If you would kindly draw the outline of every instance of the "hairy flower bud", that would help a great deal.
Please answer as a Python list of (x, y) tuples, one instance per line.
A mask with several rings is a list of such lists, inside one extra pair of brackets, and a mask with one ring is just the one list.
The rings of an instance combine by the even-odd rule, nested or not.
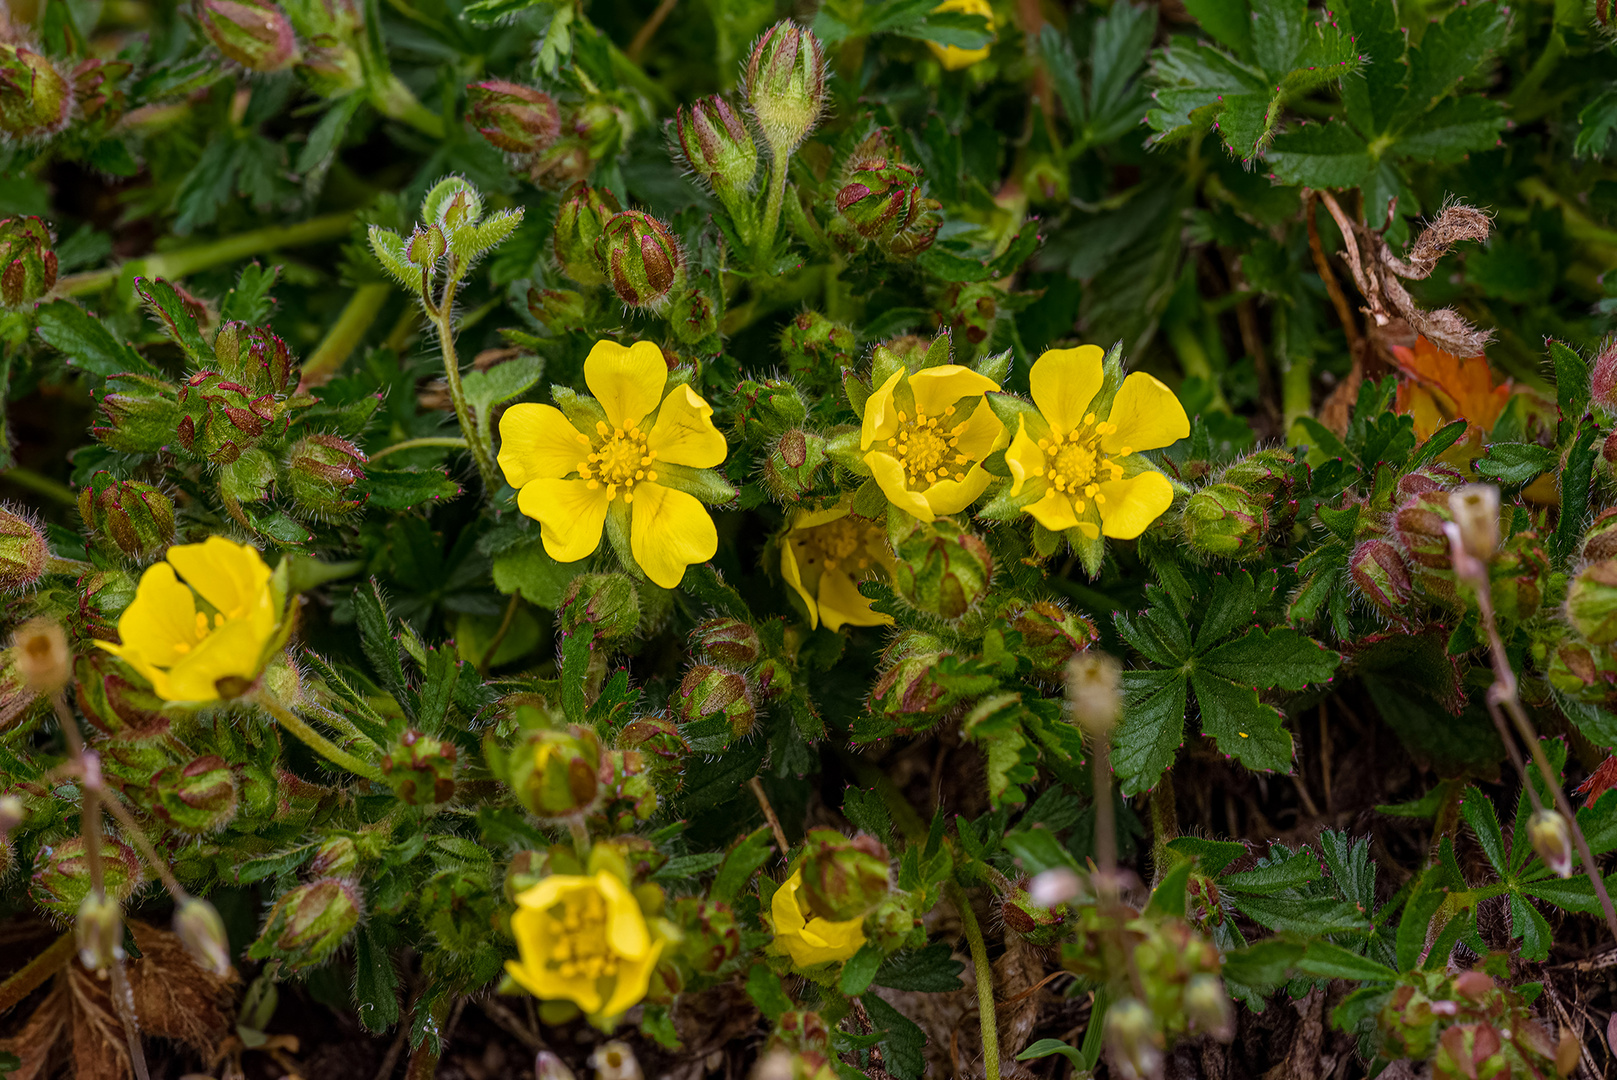
[(1606, 342), (1592, 363), (1590, 369), (1590, 394), (1593, 402), (1611, 412), (1617, 413), (1617, 338)]
[(1246, 560), (1261, 554), (1261, 543), (1268, 530), (1267, 497), (1254, 495), (1232, 483), (1219, 483), (1202, 488), (1192, 495), (1185, 506), (1182, 520), (1186, 542), (1194, 549), (1209, 555)]
[(880, 134), (867, 144), (868, 152), (856, 155), (846, 170), (844, 180), (834, 199), (835, 215), (828, 233), (845, 251), (854, 252), (869, 242), (896, 258), (912, 258), (930, 247), (941, 225), (940, 204), (926, 196), (921, 169), (898, 160), (880, 142)]
[(362, 505), (363, 499), (355, 496), (354, 487), (364, 480), (367, 456), (354, 444), (335, 435), (317, 434), (305, 437), (294, 444), (289, 453), (286, 476), (291, 497), (301, 511), (321, 517), (334, 517), (352, 512)]
[(684, 262), (677, 239), (665, 224), (651, 215), (640, 211), (629, 210), (617, 213), (608, 220), (597, 243), (599, 256), (607, 271), (607, 279), (622, 302), (634, 307), (660, 308), (685, 280)]
[(891, 715), (923, 715), (940, 710), (950, 701), (948, 693), (932, 676), (939, 662), (949, 653), (943, 641), (934, 635), (915, 630), (905, 630), (896, 635), (884, 651), (880, 673), (871, 693), (872, 709)]
[(58, 263), (49, 226), (38, 217), (26, 216), (0, 220), (0, 301), (10, 308), (35, 302), (53, 289), (57, 279)]
[(558, 107), (551, 96), (536, 89), (504, 80), (487, 80), (467, 86), (468, 118), (486, 140), (496, 148), (515, 154), (537, 154), (552, 145), (560, 134), (561, 122)]
[(25, 511), (0, 503), (0, 592), (14, 592), (31, 587), (43, 576), (50, 557), (50, 550), (43, 530)]
[(571, 279), (583, 285), (598, 285), (606, 282), (606, 266), (598, 245), (607, 222), (622, 209), (610, 190), (591, 188), (580, 181), (569, 190), (558, 208), (553, 237), (553, 250), (558, 267)]
[(906, 536), (899, 540), (893, 578), (895, 589), (905, 601), (919, 610), (949, 620), (959, 619), (976, 606), (986, 594), (993, 574), (993, 561), (985, 542), (948, 517), (928, 523), (917, 523)]
[(10, 43), (0, 43), (0, 133), (18, 137), (42, 136), (60, 130), (67, 122), (73, 101), (72, 88), (46, 57), (24, 46)]
[(1295, 462), (1291, 451), (1280, 449), (1268, 449), (1254, 452), (1232, 463), (1224, 472), (1222, 480), (1255, 494), (1264, 495), (1273, 495), (1288, 487), (1291, 482), (1289, 468)]
[(1453, 521), (1450, 491), (1434, 490), (1416, 494), (1409, 498), (1394, 515), (1394, 529), (1399, 543), (1413, 566), (1429, 570), (1453, 571), (1449, 543), (1442, 525)]
[(263, 0), (198, 0), (195, 10), (197, 21), (209, 41), (227, 58), (254, 72), (267, 73), (284, 70), (298, 59), (297, 45), (292, 25), (284, 13), (276, 6)]
[(801, 427), (807, 417), (808, 407), (802, 393), (791, 383), (775, 379), (757, 381), (745, 380), (737, 387), (736, 396), (738, 407), (736, 425), (743, 438), (752, 441), (779, 437), (792, 428)]
[(669, 325), (678, 340), (684, 344), (694, 346), (699, 344), (718, 332), (718, 319), (713, 300), (704, 289), (693, 285), (678, 292), (667, 318)]
[(750, 733), (758, 718), (751, 688), (742, 674), (707, 664), (696, 664), (688, 670), (676, 694), (677, 707), (682, 721), (687, 725), (714, 718), (723, 719), (732, 738), (743, 738)]
[(851, 329), (816, 311), (802, 311), (789, 320), (781, 333), (779, 347), (791, 375), (825, 387), (833, 386), (840, 370), (853, 366), (858, 343)]
[(741, 952), (740, 926), (729, 904), (697, 897), (683, 897), (673, 903), (669, 916), (680, 929), (682, 937), (679, 943), (680, 954), (694, 971), (704, 974), (715, 974)]
[(1022, 636), (1022, 647), (1018, 651), (1032, 662), (1034, 675), (1051, 682), (1061, 679), (1068, 662), (1075, 654), (1090, 647), (1098, 638), (1097, 630), (1091, 621), (1053, 601), (1039, 600), (1030, 604), (1018, 605), (1005, 613), (1010, 628)]
[(745, 621), (730, 617), (721, 617), (707, 620), (697, 625), (690, 635), (690, 642), (696, 651), (711, 662), (738, 670), (750, 667), (758, 661), (762, 654), (762, 645), (755, 629)]
[(540, 289), (536, 286), (530, 287), (527, 298), (528, 309), (536, 320), (553, 331), (582, 331), (588, 327), (595, 316), (594, 312), (595, 306), (585, 294), (573, 290), (551, 289)]
[(78, 504), (81, 517), (92, 534), (112, 545), (126, 556), (139, 562), (147, 562), (157, 557), (172, 540), (174, 533), (174, 509), (172, 501), (158, 487), (138, 481), (113, 479), (109, 473), (100, 472), (80, 492)]
[(188, 897), (176, 907), (173, 923), (174, 930), (195, 962), (204, 969), (221, 978), (225, 977), (231, 969), (231, 955), (227, 933), (221, 917), (212, 904), (198, 897)]
[(1617, 560), (1607, 560), (1584, 566), (1570, 584), (1566, 604), (1567, 617), (1575, 629), (1593, 645), (1608, 645), (1617, 640)]
[(1563, 879), (1571, 877), (1573, 872), (1572, 860), (1573, 856), (1570, 829), (1566, 818), (1555, 809), (1543, 808), (1534, 812), (1528, 823), (1529, 837), (1534, 851), (1544, 862), (1547, 867)]
[(820, 471), (827, 461), (826, 440), (819, 434), (799, 428), (792, 428), (783, 433), (770, 446), (764, 459), (763, 480), (766, 487), (776, 499), (796, 501), (815, 487)]
[(92, 889), (80, 904), (75, 919), (74, 930), (79, 959), (84, 968), (102, 976), (125, 957), (122, 943), (124, 926), (120, 905), (103, 891)]
[(1396, 618), (1401, 616), (1413, 598), (1413, 591), (1408, 570), (1403, 557), (1392, 543), (1380, 538), (1371, 538), (1360, 543), (1353, 551), (1349, 560), (1349, 571), (1354, 584), (1365, 597), (1383, 614)]
[(102, 397), (101, 408), (105, 423), (91, 429), (96, 438), (111, 449), (127, 453), (152, 453), (180, 439), (179, 430), (183, 414), (176, 399), (177, 391), (173, 385), (161, 379), (135, 374), (119, 374), (107, 379), (108, 392)]
[(682, 780), (682, 764), (691, 749), (675, 720), (666, 714), (656, 714), (631, 720), (618, 735), (618, 746), (623, 749), (633, 749), (640, 753), (643, 767), (659, 789), (670, 791), (678, 788)]
[(999, 310), (998, 303), (1005, 295), (1002, 289), (992, 281), (952, 285), (944, 294), (941, 315), (948, 322), (952, 335), (975, 346), (987, 341), (991, 334)]
[(758, 153), (750, 132), (741, 116), (723, 96), (714, 95), (677, 110), (674, 123), (681, 153), (693, 171), (727, 202), (745, 193), (751, 184), (757, 169)]
[(363, 911), (363, 901), (357, 884), (347, 879), (323, 878), (293, 888), (276, 901), (257, 940), (249, 949), (249, 956), (255, 959), (279, 959), (294, 971), (317, 965), (329, 957), (357, 926)]
[(888, 851), (875, 837), (862, 833), (850, 838), (832, 830), (815, 829), (806, 836), (807, 848), (801, 867), (802, 879), (801, 894), (813, 914), (831, 921), (842, 921), (861, 918), (886, 896), (890, 889), (890, 857)]
[(1071, 913), (1064, 903), (1041, 903), (1026, 888), (1016, 887), (1007, 892), (1000, 903), (1000, 914), (1005, 927), (1032, 944), (1044, 947), (1055, 945), (1067, 932), (1067, 922)]
[[(36, 904), (64, 920), (73, 917), (91, 890), (89, 863), (83, 837), (75, 836), (40, 848), (36, 856), (29, 895)], [(141, 866), (133, 850), (118, 841), (103, 837), (101, 852), (104, 890), (117, 903), (127, 900), (141, 880)]]
[(816, 125), (826, 97), (824, 48), (815, 35), (788, 20), (780, 22), (766, 30), (754, 44), (747, 65), (744, 82), (747, 101), (774, 153), (785, 155), (796, 148)]
[(382, 761), (382, 768), (386, 781), (400, 801), (412, 806), (429, 806), (446, 803), (453, 797), (455, 790), (454, 773), (457, 753), (454, 745), (412, 729), (405, 731)]
[(574, 724), (564, 731), (537, 731), (511, 753), (509, 782), (516, 796), (529, 811), (543, 818), (558, 818), (587, 811), (596, 801), (600, 786), (601, 749), (595, 732)]
[(214, 832), (228, 824), (237, 814), (238, 786), (231, 767), (218, 755), (199, 757), (184, 766), (170, 766), (152, 779), (158, 798), (155, 810), (170, 826), (180, 831), (195, 834)]
[(1617, 558), (1617, 508), (1613, 508), (1600, 513), (1584, 533), (1581, 548), (1581, 555), (1584, 560), (1594, 562)]
[(603, 640), (616, 641), (632, 635), (640, 624), (642, 612), (638, 589), (633, 579), (621, 572), (578, 575), (568, 585), (561, 604), (559, 624), (564, 632), (588, 632)]
[(357, 871), (359, 864), (358, 846), (349, 836), (336, 836), (323, 841), (306, 867), (310, 875), (324, 877), (342, 877), (351, 876)]

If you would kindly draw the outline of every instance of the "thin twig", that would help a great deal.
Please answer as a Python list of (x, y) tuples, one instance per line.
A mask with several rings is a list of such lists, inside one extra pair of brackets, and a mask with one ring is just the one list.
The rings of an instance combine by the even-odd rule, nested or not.
[(477, 1000), (478, 1007), (498, 1026), (519, 1040), (530, 1051), (537, 1052), (548, 1048), (544, 1041), (526, 1025), (509, 1009), (491, 996)]
[(499, 627), (483, 654), (477, 666), (480, 675), (486, 677), (494, 657), (512, 625), (520, 603), (521, 592), (513, 592)]
[(61, 935), (49, 946), (30, 960), (27, 964), (0, 983), (0, 1014), (6, 1012), (67, 965), (75, 951), (74, 932), (70, 930)]
[(758, 802), (771, 829), (781, 854), (783, 861), (787, 856), (790, 847), (780, 821), (773, 808), (758, 778), (755, 776), (749, 780), (749, 786)]
[(653, 12), (637, 33), (625, 51), (625, 55), (632, 61), (639, 63), (641, 55), (663, 23), (677, 5), (677, 0), (661, 0), (660, 4)]

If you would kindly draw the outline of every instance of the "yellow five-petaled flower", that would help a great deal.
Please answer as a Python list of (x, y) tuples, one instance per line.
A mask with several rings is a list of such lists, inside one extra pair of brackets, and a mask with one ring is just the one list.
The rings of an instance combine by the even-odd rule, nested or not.
[(257, 680), (270, 656), (284, 643), (288, 627), (283, 622), (284, 595), (257, 549), (214, 535), (202, 543), (169, 547), (165, 561), (154, 564), (141, 577), (135, 598), (119, 618), (118, 629), (121, 645), (97, 640), (96, 645), (120, 657), (149, 681), (158, 697), (170, 702), (204, 702), (240, 696)]
[(508, 961), (505, 968), (514, 981), (541, 1000), (566, 1000), (575, 1003), (589, 1018), (605, 1026), (643, 999), (664, 943), (653, 938), (641, 907), (620, 877), (603, 869), (591, 875), (551, 875), (518, 895), (511, 925), (519, 952), (520, 961)]
[(584, 378), (595, 399), (575, 398), (572, 418), (554, 406), (530, 403), (512, 405), (501, 418), (499, 465), (517, 494), (520, 512), (540, 522), (544, 548), (555, 560), (572, 563), (596, 551), (609, 514), (614, 515), (617, 535), (627, 534), (632, 558), (651, 581), (665, 588), (677, 588), (688, 565), (710, 560), (717, 550), (717, 529), (701, 501), (684, 488), (700, 484), (696, 472), (722, 464), (728, 451), (724, 436), (712, 425), (712, 408), (684, 382), (668, 387), (669, 371), (659, 347), (643, 340), (628, 347), (600, 340), (585, 359)]
[(793, 872), (776, 891), (770, 905), (775, 944), (800, 968), (846, 960), (859, 951), (866, 941), (861, 919), (834, 921), (818, 916), (806, 916), (797, 894), (802, 886), (802, 870)]
[(1190, 434), (1185, 410), (1169, 388), (1150, 375), (1139, 371), (1126, 376), (1103, 415), (1092, 408), (1105, 380), (1103, 350), (1087, 345), (1045, 352), (1030, 371), (1031, 394), (1038, 413), (1023, 412), (1005, 459), (1012, 477), (1011, 496), (1028, 498), (1022, 508), (1046, 528), (1057, 532), (1075, 528), (1092, 541), (1102, 535), (1116, 539), (1135, 539), (1172, 504), (1173, 487), (1137, 452), (1165, 447)]
[(870, 626), (891, 624), (892, 617), (873, 611), (870, 601), (859, 592), (857, 583), (871, 577), (892, 574), (893, 559), (882, 524), (851, 514), (847, 500), (825, 509), (799, 512), (780, 543), (782, 577), (805, 603), (811, 629), (822, 623), (833, 632), (845, 625)]
[(891, 504), (925, 522), (961, 511), (979, 498), (991, 480), (981, 464), (982, 459), (1006, 444), (1005, 428), (983, 396), (1000, 388), (995, 381), (968, 368), (950, 364), (923, 369), (910, 375), (902, 366), (871, 394), (865, 405), (861, 434), (863, 461)]

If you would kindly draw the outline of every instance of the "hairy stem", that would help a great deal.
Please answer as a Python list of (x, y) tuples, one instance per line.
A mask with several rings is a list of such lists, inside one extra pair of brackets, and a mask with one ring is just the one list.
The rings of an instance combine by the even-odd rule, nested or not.
[(769, 183), (764, 219), (756, 237), (755, 258), (757, 269), (764, 270), (769, 256), (773, 249), (779, 224), (787, 180), (790, 152), (786, 148), (771, 145), (772, 153)]
[(457, 419), (476, 463), (486, 493), (491, 496), (499, 489), (499, 483), (492, 457), (491, 449), (476, 426), (463, 390), (452, 322), (452, 310), (457, 281), (452, 277), (445, 287), (442, 301), (430, 315), (438, 334), (447, 384)]
[(77, 498), (68, 486), (34, 471), (20, 466), (14, 466), (0, 473), (10, 483), (57, 502), (72, 506), (77, 504)]
[(1179, 835), (1175, 793), (1172, 770), (1166, 770), (1150, 798), (1150, 813), (1152, 829), (1153, 888), (1160, 882), (1170, 861), (1167, 845)]
[(470, 445), (464, 437), (422, 437), (402, 441), (384, 448), (369, 456), (369, 461), (373, 463), (393, 453), (410, 450), (434, 447), (465, 449)]
[(984, 1059), (985, 1080), (1000, 1080), (1000, 1059), (997, 1028), (997, 1017), (993, 987), (993, 974), (981, 928), (967, 897), (958, 883), (951, 879), (945, 886), (946, 895), (959, 914), (973, 961)]
[(382, 772), (375, 766), (363, 761), (337, 746), (270, 694), (260, 690), (250, 700), (265, 709), (281, 726), (330, 763), (362, 777), (379, 783), (383, 781)]

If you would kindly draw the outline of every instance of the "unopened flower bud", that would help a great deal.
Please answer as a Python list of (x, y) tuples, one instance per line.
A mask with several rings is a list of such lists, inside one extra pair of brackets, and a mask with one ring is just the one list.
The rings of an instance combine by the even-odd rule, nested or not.
[(195, 759), (183, 767), (171, 766), (152, 779), (158, 798), (154, 809), (172, 827), (180, 831), (195, 834), (214, 832), (228, 824), (237, 814), (238, 786), (234, 773), (225, 760), (215, 754)]
[(1117, 721), (1120, 709), (1121, 668), (1116, 659), (1105, 653), (1089, 650), (1075, 655), (1067, 666), (1066, 687), (1072, 721), (1093, 737), (1107, 737)]
[(827, 461), (826, 442), (822, 435), (799, 428), (790, 428), (772, 443), (764, 459), (763, 480), (770, 493), (778, 499), (795, 501), (814, 488), (820, 471)]
[(738, 385), (736, 395), (739, 406), (736, 423), (739, 433), (748, 441), (766, 438), (777, 438), (792, 428), (801, 427), (807, 418), (808, 406), (803, 394), (791, 383), (775, 379), (747, 380)]
[(448, 240), (443, 229), (438, 224), (424, 225), (418, 224), (409, 239), (405, 244), (405, 255), (413, 266), (425, 268), (434, 267), (448, 250)]
[(47, 294), (57, 283), (58, 262), (49, 226), (38, 217), (26, 216), (0, 220), (0, 301), (10, 308), (32, 303)]
[(1581, 555), (1584, 560), (1595, 562), (1617, 558), (1617, 507), (1600, 513), (1584, 533), (1581, 548)]
[(80, 491), (79, 506), (81, 517), (92, 533), (107, 541), (126, 556), (140, 562), (147, 562), (158, 556), (174, 537), (174, 507), (172, 502), (158, 487), (138, 481), (114, 479), (107, 473), (99, 473)]
[(405, 731), (382, 761), (382, 768), (386, 781), (400, 801), (412, 806), (432, 806), (450, 801), (455, 791), (454, 775), (457, 752), (455, 745), (412, 729)]
[(1572, 861), (1573, 856), (1570, 829), (1566, 818), (1555, 809), (1543, 808), (1534, 812), (1529, 821), (1529, 837), (1534, 851), (1544, 862), (1547, 867), (1563, 879), (1571, 877), (1573, 872)]
[(1383, 614), (1395, 617), (1400, 617), (1414, 596), (1407, 567), (1403, 557), (1394, 545), (1384, 539), (1372, 538), (1360, 543), (1353, 551), (1349, 560), (1349, 571), (1355, 586)]
[(607, 221), (597, 245), (601, 261), (607, 269), (607, 279), (622, 302), (634, 307), (658, 308), (667, 302), (685, 278), (684, 260), (676, 238), (666, 225), (652, 215), (639, 211), (621, 211)]
[(898, 541), (893, 580), (896, 591), (908, 603), (919, 610), (949, 620), (959, 619), (976, 606), (986, 594), (993, 574), (993, 562), (985, 541), (948, 518), (941, 518), (931, 523), (917, 523), (906, 536)]
[(747, 622), (731, 617), (722, 617), (707, 620), (697, 625), (690, 635), (691, 644), (698, 653), (714, 663), (738, 670), (748, 668), (757, 662), (762, 654), (762, 646), (756, 630)]
[(723, 96), (714, 95), (676, 111), (675, 126), (681, 153), (694, 172), (726, 201), (747, 191), (757, 170), (758, 156), (757, 149), (742, 117)]
[(1161, 1075), (1163, 1055), (1157, 1044), (1156, 1022), (1147, 1006), (1133, 997), (1114, 1002), (1107, 1011), (1105, 1021), (1106, 1042), (1111, 1052), (1113, 1065), (1121, 1075), (1129, 1080), (1140, 1080)]
[(344, 515), (359, 508), (364, 500), (355, 496), (354, 487), (364, 479), (367, 456), (351, 442), (331, 434), (316, 434), (300, 439), (291, 449), (287, 464), (287, 479), (292, 499), (304, 512), (323, 518)]
[(1208, 1034), (1219, 1042), (1229, 1042), (1235, 1034), (1235, 1018), (1232, 1004), (1221, 980), (1217, 976), (1203, 973), (1191, 976), (1185, 985), (1183, 1000), (1185, 1014), (1195, 1031)]
[(297, 61), (298, 53), (293, 27), (284, 13), (276, 5), (257, 0), (199, 0), (194, 13), (207, 39), (225, 56), (251, 71), (265, 73), (283, 70)]
[(1252, 558), (1262, 553), (1261, 543), (1268, 530), (1267, 497), (1253, 494), (1233, 484), (1220, 483), (1205, 487), (1194, 493), (1186, 503), (1182, 519), (1185, 539), (1193, 549), (1209, 555), (1238, 559)]
[(173, 923), (175, 932), (198, 965), (218, 977), (225, 977), (232, 968), (228, 936), (221, 917), (212, 904), (198, 897), (187, 897), (176, 909)]
[(1617, 413), (1617, 338), (1606, 342), (1592, 363), (1590, 371), (1590, 394), (1593, 402), (1611, 412)]
[(1098, 633), (1093, 623), (1083, 616), (1068, 610), (1054, 601), (1040, 600), (1012, 610), (1008, 615), (1009, 628), (1022, 635), (1022, 645), (1018, 653), (1030, 659), (1035, 676), (1048, 681), (1060, 680), (1068, 662), (1077, 653), (1091, 646), (1098, 638)]
[(591, 323), (593, 305), (584, 294), (573, 290), (551, 289), (540, 289), (536, 286), (530, 288), (527, 298), (528, 308), (533, 317), (543, 325), (554, 331), (582, 331)]
[(817, 123), (826, 95), (823, 47), (815, 35), (788, 20), (780, 22), (766, 30), (754, 45), (747, 65), (744, 82), (747, 100), (773, 152), (786, 155), (799, 145)]
[(795, 377), (811, 379), (830, 387), (839, 371), (854, 364), (857, 342), (851, 329), (816, 311), (802, 311), (788, 321), (780, 336), (780, 352), (785, 358), (789, 372)]
[(657, 787), (667, 790), (677, 789), (682, 779), (682, 763), (690, 751), (690, 746), (673, 718), (663, 713), (634, 719), (619, 732), (618, 741), (619, 748), (638, 750), (642, 763)]
[(292, 970), (301, 970), (321, 963), (331, 955), (357, 926), (363, 910), (363, 902), (357, 884), (348, 879), (324, 878), (295, 887), (276, 901), (257, 940), (248, 952), (253, 959), (281, 959)]
[(599, 285), (606, 281), (606, 263), (597, 245), (607, 224), (622, 208), (610, 190), (591, 188), (580, 181), (569, 190), (558, 208), (554, 229), (553, 248), (557, 264), (568, 277), (582, 285)]
[(1595, 645), (1607, 645), (1617, 640), (1617, 560), (1608, 560), (1584, 566), (1570, 584), (1566, 604), (1567, 617), (1573, 626), (1586, 640)]
[(567, 586), (560, 610), (560, 626), (566, 632), (588, 632), (605, 641), (621, 640), (634, 633), (639, 626), (642, 612), (638, 589), (633, 579), (621, 572), (578, 575)]
[(808, 847), (801, 868), (802, 878), (801, 893), (812, 913), (831, 921), (844, 921), (863, 917), (890, 892), (890, 857), (888, 851), (875, 837), (862, 833), (850, 838), (832, 830), (812, 830), (807, 838)]
[(910, 258), (929, 248), (941, 224), (938, 202), (926, 197), (921, 170), (896, 159), (886, 147), (874, 142), (867, 153), (857, 154), (846, 170), (844, 182), (835, 195), (835, 215), (829, 233), (842, 249), (852, 252), (869, 243), (898, 258)]
[(0, 503), (0, 592), (15, 592), (33, 586), (44, 573), (50, 556), (49, 547), (43, 530), (26, 512)]
[(643, 1080), (643, 1073), (632, 1049), (628, 1044), (620, 1040), (611, 1040), (596, 1048), (591, 1057), (591, 1063), (596, 1070), (596, 1080)]
[(1006, 294), (993, 281), (953, 285), (944, 295), (941, 315), (948, 322), (952, 335), (975, 346), (987, 341), (991, 334), (998, 312), (998, 301)]
[(517, 797), (529, 811), (543, 818), (558, 818), (587, 811), (595, 802), (598, 796), (601, 751), (598, 740), (593, 731), (574, 725), (563, 731), (540, 731), (532, 733), (527, 743), (512, 751), (509, 783)]
[[(40, 848), (36, 855), (29, 895), (36, 904), (64, 920), (73, 916), (91, 891), (90, 869), (83, 836), (75, 836)], [(104, 838), (100, 849), (104, 891), (115, 903), (126, 901), (141, 880), (141, 867), (134, 851), (125, 845), (109, 838)]]
[(727, 904), (698, 897), (684, 897), (674, 902), (671, 916), (681, 930), (680, 953), (694, 971), (704, 974), (714, 974), (741, 952), (740, 926), (731, 907)]
[(487, 141), (497, 148), (515, 154), (537, 154), (552, 145), (560, 134), (560, 114), (555, 102), (548, 94), (533, 88), (502, 80), (487, 80), (467, 86), (468, 118)]
[(81, 964), (89, 971), (102, 975), (124, 958), (122, 912), (118, 903), (100, 890), (92, 889), (79, 905), (74, 924), (75, 939)]
[(536, 1056), (535, 1063), (535, 1080), (577, 1080), (574, 1072), (556, 1055), (549, 1051), (539, 1051)]
[(24, 686), (35, 693), (45, 695), (53, 694), (66, 685), (72, 675), (72, 656), (63, 629), (59, 623), (47, 617), (38, 617), (20, 624), (13, 633), (13, 644), (16, 668)]
[(678, 341), (694, 347), (718, 332), (718, 319), (713, 300), (705, 290), (693, 285), (679, 291), (668, 315), (668, 322)]
[(101, 399), (101, 408), (105, 423), (91, 429), (95, 437), (109, 448), (126, 453), (153, 453), (174, 442), (187, 443), (181, 431), (182, 417), (188, 423), (176, 399), (177, 388), (163, 380), (136, 374), (120, 374), (107, 379), (108, 392)]
[(1272, 495), (1291, 485), (1289, 468), (1295, 463), (1291, 451), (1280, 449), (1268, 449), (1254, 452), (1231, 464), (1224, 472), (1222, 480), (1256, 494)]
[(354, 841), (346, 836), (335, 836), (323, 841), (306, 867), (310, 875), (321, 877), (340, 877), (351, 876), (357, 871), (359, 863), (358, 850)]
[(936, 636), (915, 630), (900, 631), (884, 651), (881, 670), (871, 694), (873, 708), (886, 714), (903, 716), (927, 714), (944, 707), (950, 699), (948, 692), (933, 676), (938, 663), (948, 652), (943, 642)]
[(1492, 561), (1499, 548), (1500, 538), (1500, 490), (1492, 484), (1465, 484), (1451, 493), (1449, 504), (1465, 552), (1485, 565)]
[(1071, 913), (1063, 904), (1045, 904), (1036, 902), (1026, 889), (1018, 887), (1006, 893), (1000, 904), (1000, 914), (1005, 927), (1030, 943), (1039, 946), (1052, 946), (1068, 933), (1067, 923)]
[(67, 122), (73, 101), (71, 86), (46, 57), (22, 45), (0, 42), (0, 132), (17, 137), (41, 136), (59, 131)]
[(750, 733), (758, 717), (751, 690), (742, 674), (707, 664), (697, 664), (690, 668), (681, 683), (676, 698), (681, 720), (687, 725), (706, 719), (718, 717), (724, 720), (732, 737), (743, 738)]

